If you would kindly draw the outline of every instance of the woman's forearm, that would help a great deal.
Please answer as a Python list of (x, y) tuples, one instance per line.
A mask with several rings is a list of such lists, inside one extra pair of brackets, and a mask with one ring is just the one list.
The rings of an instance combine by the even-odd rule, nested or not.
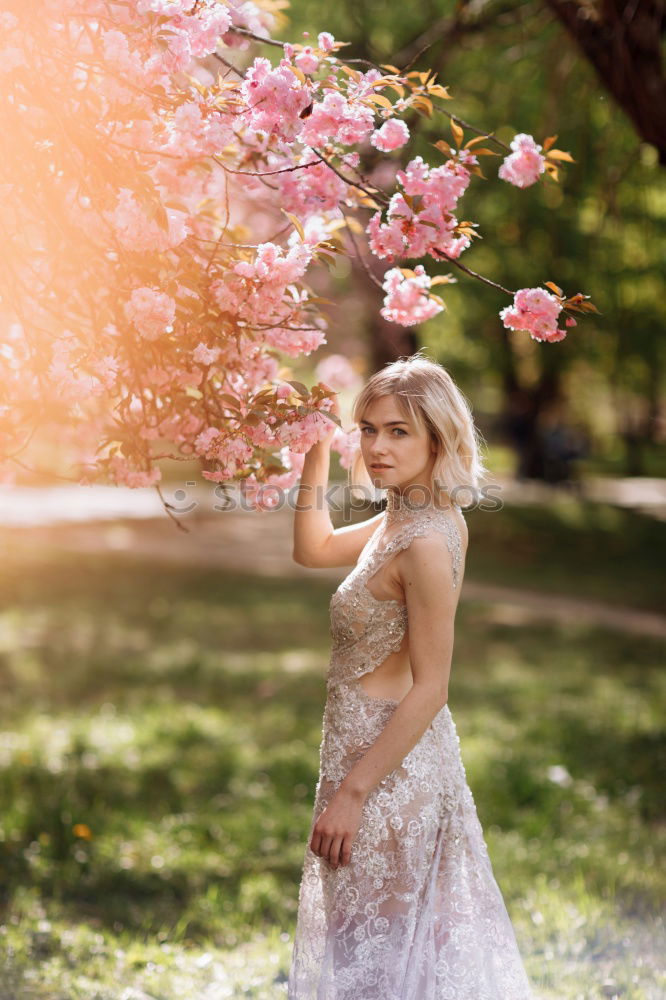
[(315, 443), (306, 454), (297, 495), (294, 522), (294, 558), (305, 557), (322, 546), (334, 530), (325, 496), (328, 483), (330, 464), (330, 449), (327, 441)]
[(381, 780), (400, 765), (407, 754), (413, 749), (437, 714), (446, 703), (446, 698), (431, 689), (429, 685), (414, 684), (400, 703), (373, 745), (351, 770), (341, 784), (340, 789), (349, 792), (353, 797), (365, 799)]

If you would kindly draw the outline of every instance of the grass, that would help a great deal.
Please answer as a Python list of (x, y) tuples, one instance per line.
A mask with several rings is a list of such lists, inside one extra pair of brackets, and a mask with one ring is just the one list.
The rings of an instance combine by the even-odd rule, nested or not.
[[(21, 569), (6, 558), (0, 572), (0, 699), (4, 709), (0, 753), (0, 1000), (220, 1000), (224, 997), (284, 998), (301, 866), (316, 780), (328, 645), (329, 582), (320, 579), (270, 580), (194, 568), (158, 566), (126, 555), (59, 557), (52, 554)], [(532, 981), (542, 998), (656, 1000), (666, 985), (657, 972), (665, 940), (660, 916), (664, 887), (658, 862), (663, 841), (663, 741), (659, 726), (665, 683), (660, 667), (663, 652), (658, 641), (585, 627), (515, 626), (494, 621), (490, 605), (464, 602), (459, 609), (450, 702), (495, 872), (509, 908)], [(560, 533), (574, 532), (580, 546), (598, 544), (597, 530), (614, 539), (611, 523), (566, 525), (551, 511), (551, 520), (527, 521), (525, 539), (535, 535), (545, 586), (567, 578)], [(650, 606), (647, 585), (635, 578), (646, 552), (640, 550), (622, 582)], [(568, 591), (592, 590), (594, 579), (577, 570)], [(478, 570), (492, 574), (493, 552), (476, 555)], [(532, 514), (510, 511), (517, 524)]]
[(663, 613), (663, 560), (658, 553), (666, 553), (666, 521), (658, 521), (632, 510), (562, 496), (548, 505), (505, 505), (501, 511), (471, 510), (465, 515), (471, 536), (465, 575), (471, 579), (618, 604)]

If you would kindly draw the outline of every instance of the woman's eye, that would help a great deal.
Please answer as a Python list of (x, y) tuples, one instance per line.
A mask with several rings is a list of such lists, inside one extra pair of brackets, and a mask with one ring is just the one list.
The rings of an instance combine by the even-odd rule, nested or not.
[[(403, 429), (397, 427), (392, 429), (395, 432), (397, 432), (398, 436), (406, 436), (407, 432)], [(366, 427), (361, 428), (361, 433), (363, 434), (366, 432), (373, 434), (374, 428)]]

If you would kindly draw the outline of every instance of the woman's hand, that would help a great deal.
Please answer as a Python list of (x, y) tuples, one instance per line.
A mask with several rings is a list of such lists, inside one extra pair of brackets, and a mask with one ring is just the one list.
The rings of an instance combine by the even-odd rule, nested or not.
[[(325, 399), (322, 409), (326, 410), (340, 419), (340, 408), (337, 394), (333, 395), (334, 390), (331, 390), (332, 396), (331, 400)], [(325, 417), (328, 425), (327, 435), (319, 440), (319, 444), (329, 446), (336, 431), (340, 425)]]
[(327, 806), (319, 816), (314, 827), (310, 843), (311, 851), (330, 863), (333, 870), (350, 862), (351, 850), (360, 826), (364, 800), (340, 786)]

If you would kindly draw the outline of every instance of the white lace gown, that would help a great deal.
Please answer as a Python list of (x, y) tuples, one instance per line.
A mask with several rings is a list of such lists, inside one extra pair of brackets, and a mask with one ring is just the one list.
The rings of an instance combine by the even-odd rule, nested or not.
[(451, 555), (454, 587), (460, 584), (462, 545), (454, 513), (438, 508), (405, 506), (387, 511), (354, 568), (331, 597), (332, 646), (320, 756), (320, 772), (300, 889), (296, 931), (288, 987), (288, 1000), (533, 1000), (505, 903), (495, 879), (460, 753), (459, 739), (448, 705), (444, 706), (399, 767), (383, 778), (367, 797), (349, 864), (335, 870), (309, 848), (314, 823), (352, 767), (371, 747), (399, 702), (369, 695), (358, 680), (400, 647), (408, 624), (406, 606), (399, 601), (375, 599), (365, 584), (377, 570), (418, 536), (442, 531)]

